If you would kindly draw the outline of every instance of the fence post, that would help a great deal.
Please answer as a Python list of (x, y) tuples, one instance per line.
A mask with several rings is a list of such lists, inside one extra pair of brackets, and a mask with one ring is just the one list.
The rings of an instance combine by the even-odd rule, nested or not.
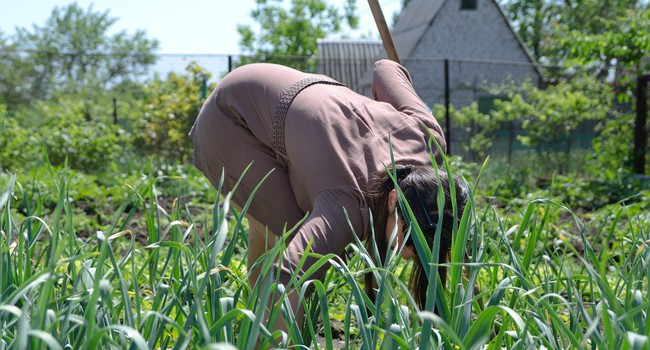
[(647, 123), (647, 84), (650, 79), (650, 74), (646, 75), (638, 76), (637, 81), (636, 108), (636, 117), (634, 131), (634, 149), (633, 153), (634, 169), (636, 174), (645, 174), (645, 160), (647, 144), (646, 121)]
[(451, 133), (450, 108), (450, 100), (449, 77), (449, 60), (444, 58), (444, 79), (445, 111), (446, 133), (447, 151), (447, 155), (451, 155), (451, 146), (452, 142)]
[(114, 96), (113, 98), (113, 123), (117, 125), (119, 121), (118, 122), (117, 104), (117, 100)]
[(508, 148), (508, 154), (507, 158), (508, 160), (508, 164), (512, 164), (513, 143), (514, 143), (515, 136), (514, 125), (514, 121), (510, 120), (509, 122), (508, 120), (509, 127)]
[(201, 91), (202, 100), (203, 98), (204, 100), (207, 96), (207, 77), (204, 76), (202, 80)]

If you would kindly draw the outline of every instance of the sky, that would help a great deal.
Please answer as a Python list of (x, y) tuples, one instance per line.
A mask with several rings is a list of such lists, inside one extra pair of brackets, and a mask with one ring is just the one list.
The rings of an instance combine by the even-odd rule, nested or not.
[[(235, 55), (239, 53), (239, 35), (236, 30), (238, 24), (255, 24), (250, 15), (255, 6), (255, 0), (93, 0), (0, 0), (0, 30), (5, 37), (14, 33), (16, 27), (32, 28), (33, 23), (42, 26), (56, 6), (63, 6), (76, 2), (84, 8), (91, 6), (96, 11), (109, 11), (109, 16), (119, 18), (113, 29), (117, 31), (124, 30), (132, 35), (138, 28), (147, 32), (147, 37), (159, 40), (160, 46), (158, 53), (167, 54), (198, 54)], [(370, 33), (375, 39), (379, 37), (367, 0), (357, 0), (358, 13), (361, 21), (360, 29), (349, 34), (355, 38)], [(393, 14), (399, 10), (401, 5), (401, 0), (379, 0), (387, 22), (391, 23)], [(342, 8), (343, 0), (326, 0), (329, 4), (334, 4)]]

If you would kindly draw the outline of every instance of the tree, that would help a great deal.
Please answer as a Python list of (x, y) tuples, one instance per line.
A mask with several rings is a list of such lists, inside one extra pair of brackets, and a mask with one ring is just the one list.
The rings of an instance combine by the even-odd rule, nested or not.
[(34, 25), (31, 31), (24, 28), (18, 28), (14, 41), (26, 63), (22, 76), (25, 80), (22, 87), (34, 99), (48, 99), (62, 94), (78, 96), (87, 102), (86, 119), (90, 117), (90, 106), (96, 101), (99, 91), (104, 91), (115, 85), (141, 77), (155, 62), (156, 57), (153, 53), (158, 47), (158, 40), (146, 38), (145, 32), (138, 30), (132, 36), (123, 31), (109, 36), (110, 30), (116, 22), (116, 18), (110, 17), (108, 11), (97, 12), (90, 6), (87, 11), (75, 3), (64, 7), (55, 7), (43, 26)]
[(551, 47), (552, 42), (547, 39), (552, 35), (553, 21), (557, 6), (552, 1), (546, 0), (524, 0), (520, 1), (506, 1), (504, 6), (512, 21), (516, 28), (519, 35), (522, 40), (529, 48), (537, 59), (548, 64), (554, 64), (555, 54), (549, 55), (552, 51)]
[(315, 57), (317, 50), (317, 40), (342, 31), (342, 26), (345, 22), (353, 29), (358, 27), (355, 0), (346, 0), (343, 14), (334, 6), (328, 5), (322, 0), (291, 0), (291, 8), (286, 10), (283, 0), (256, 0), (257, 6), (250, 14), (260, 24), (260, 30), (257, 34), (250, 25), (239, 25), (237, 29), (241, 37), (240, 44), (243, 54), (241, 64), (260, 61), (277, 63), (287, 65), (305, 71), (315, 71), (316, 66)]
[(560, 42), (567, 50), (568, 62), (587, 67), (594, 71), (596, 75), (603, 79), (611, 77), (613, 82), (619, 93), (624, 92), (630, 87), (637, 75), (647, 72), (650, 67), (647, 60), (644, 65), (643, 59), (650, 56), (650, 9), (633, 8), (625, 11), (613, 17), (603, 17), (597, 20), (601, 29), (597, 32), (587, 32), (574, 28), (567, 37)]
[[(647, 15), (648, 1), (639, 0), (502, 0), (503, 6), (519, 35), (528, 48), (532, 51), (539, 62), (546, 66), (570, 66), (576, 63), (582, 64), (579, 69), (592, 73), (602, 81), (612, 77), (612, 71), (620, 68), (620, 59), (626, 55), (618, 55), (616, 48), (622, 48), (628, 45), (638, 47), (637, 41), (647, 41), (649, 29)], [(556, 69), (546, 70), (548, 76), (552, 79), (562, 75), (571, 74), (576, 70)], [(615, 37), (622, 40), (609, 40)], [(604, 45), (593, 45), (598, 42)]]
[(10, 112), (14, 106), (27, 103), (30, 97), (20, 87), (23, 80), (20, 73), (21, 68), (25, 67), (25, 63), (20, 58), (15, 44), (10, 43), (4, 36), (0, 31), (0, 104), (4, 104)]

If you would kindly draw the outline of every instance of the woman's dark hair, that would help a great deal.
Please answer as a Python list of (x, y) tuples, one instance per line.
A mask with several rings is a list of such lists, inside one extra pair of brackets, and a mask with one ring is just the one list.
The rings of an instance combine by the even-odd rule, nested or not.
[[(370, 236), (367, 240), (368, 251), (373, 252), (372, 248), (376, 243), (378, 259), (385, 259), (388, 248), (388, 243), (386, 239), (387, 216), (395, 214), (387, 211), (390, 193), (396, 182), (413, 213), (430, 249), (433, 249), (437, 225), (442, 225), (439, 249), (439, 263), (448, 262), (451, 246), (454, 221), (459, 222), (466, 205), (469, 195), (465, 180), (453, 176), (458, 217), (454, 218), (452, 201), (450, 193), (450, 180), (446, 172), (442, 170), (436, 171), (433, 166), (419, 165), (412, 165), (401, 166), (397, 165), (395, 169), (395, 180), (386, 172), (382, 172), (370, 181), (366, 196), (374, 221), (374, 234), (376, 238), (375, 243)], [(420, 258), (416, 255), (413, 259), (413, 269), (409, 285), (411, 292), (419, 306), (423, 308), (426, 303), (428, 284), (429, 283)], [(374, 300), (375, 294), (375, 282), (372, 274), (365, 274), (365, 289), (370, 298)], [(409, 219), (409, 215), (399, 210), (399, 217), (405, 226), (403, 231), (406, 235)], [(438, 208), (437, 199), (439, 188), (443, 190), (445, 198), (444, 208)], [(438, 266), (438, 272), (444, 288), (446, 279), (446, 266)], [(406, 240), (405, 246), (415, 248), (411, 235)], [(440, 210), (442, 213), (442, 223), (438, 222)], [(375, 254), (370, 255), (376, 260)], [(383, 261), (375, 262), (381, 264)]]

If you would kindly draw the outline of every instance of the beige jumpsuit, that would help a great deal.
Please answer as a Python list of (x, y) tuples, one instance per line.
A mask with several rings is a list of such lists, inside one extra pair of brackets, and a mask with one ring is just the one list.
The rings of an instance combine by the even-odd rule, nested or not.
[[(194, 142), (194, 163), (216, 188), (224, 170), (225, 174), (223, 192), (231, 190), (247, 166), (253, 163), (233, 195), (233, 201), (241, 207), (264, 176), (270, 173), (253, 198), (248, 214), (267, 226), (271, 232), (278, 234), (292, 227), (308, 213), (307, 217), (288, 244), (283, 263), (281, 282), (286, 283), (290, 277), (287, 263), (294, 267), (300, 261), (309, 242), (313, 240), (311, 251), (323, 255), (330, 253), (341, 255), (348, 244), (354, 241), (353, 230), (361, 239), (370, 231), (368, 206), (364, 194), (369, 178), (391, 164), (389, 137), (395, 162), (402, 164), (430, 164), (429, 129), (444, 150), (446, 146), (443, 133), (438, 123), (413, 89), (411, 77), (403, 66), (388, 60), (379, 60), (375, 65), (373, 81), (373, 100), (357, 93), (325, 76), (305, 73), (279, 65), (259, 63), (239, 67), (225, 77), (205, 102), (190, 134)], [(304, 271), (316, 260), (308, 259)], [(321, 269), (315, 277), (322, 278), (325, 270)]]

